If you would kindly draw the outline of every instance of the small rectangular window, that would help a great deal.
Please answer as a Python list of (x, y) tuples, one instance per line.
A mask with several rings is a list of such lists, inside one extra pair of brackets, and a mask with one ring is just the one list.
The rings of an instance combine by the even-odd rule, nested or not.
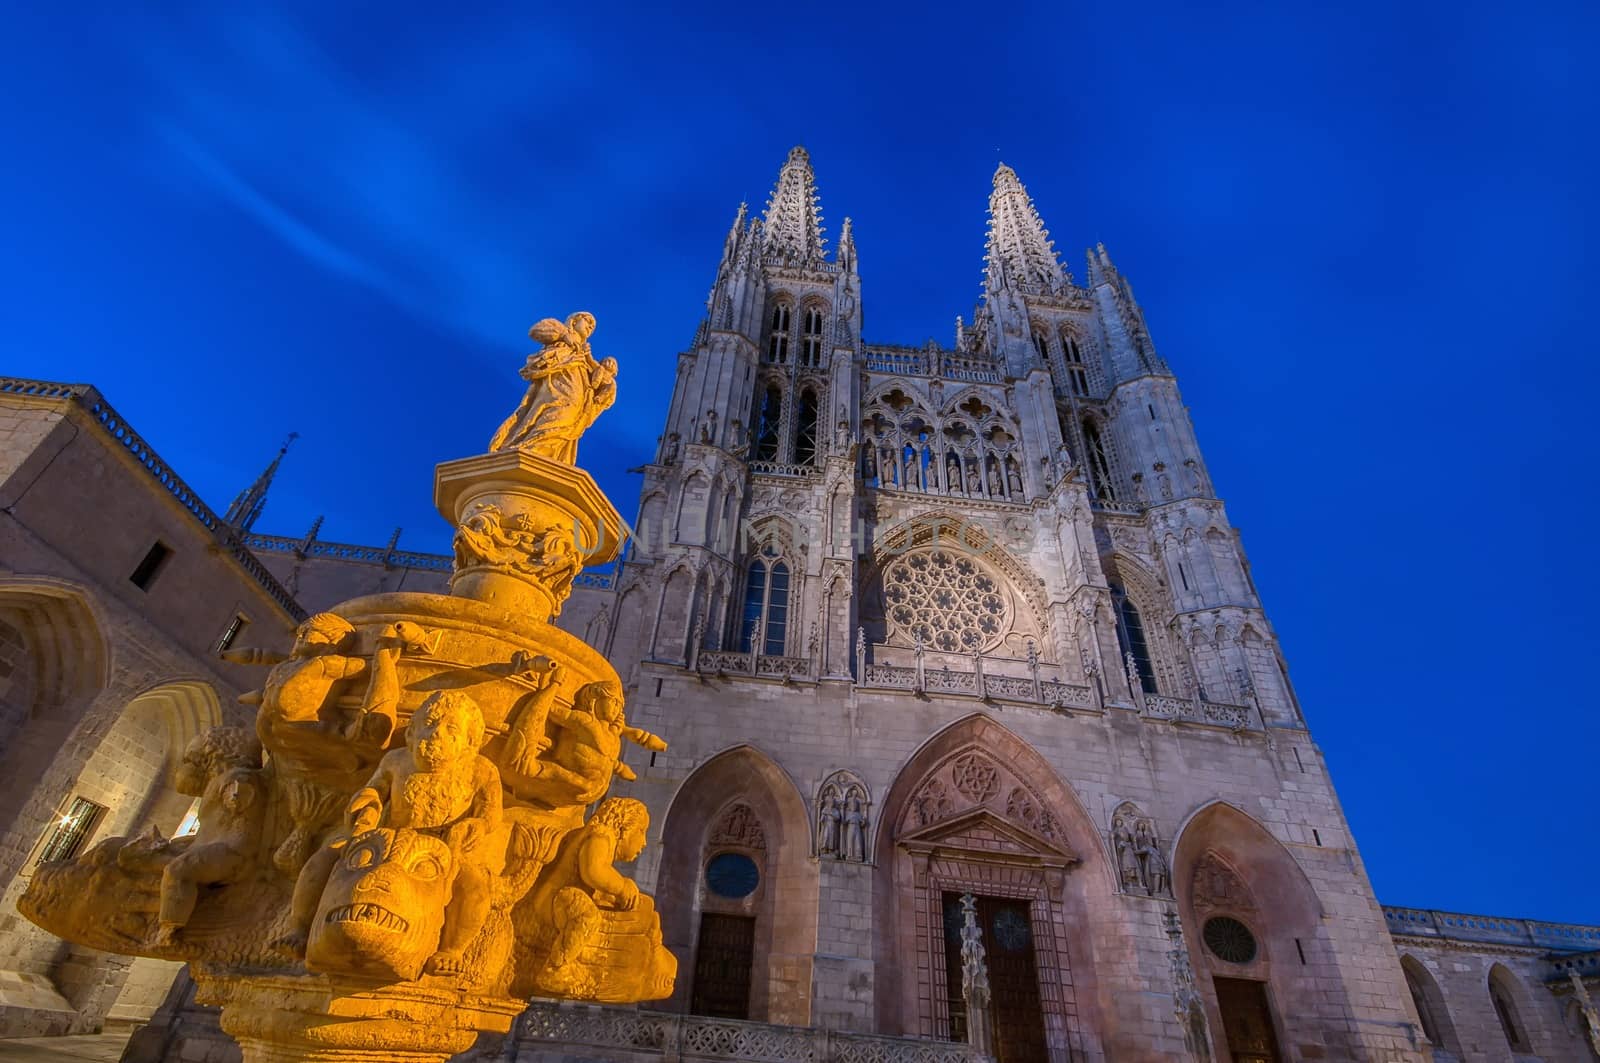
[(248, 625), (249, 621), (241, 615), (235, 615), (223, 633), (217, 644), (216, 651), (219, 655), (232, 647), (240, 633)]
[(172, 555), (172, 550), (164, 544), (156, 541), (130, 576), (130, 581), (142, 590), (147, 590)]
[(40, 862), (71, 859), (78, 854), (107, 808), (81, 797), (74, 797), (67, 812), (57, 820), (39, 858)]

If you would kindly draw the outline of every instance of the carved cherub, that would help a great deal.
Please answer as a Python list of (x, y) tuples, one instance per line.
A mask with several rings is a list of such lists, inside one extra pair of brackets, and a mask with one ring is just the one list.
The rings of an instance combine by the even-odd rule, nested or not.
[[(403, 652), (429, 650), (437, 636), (405, 621), (384, 629), (371, 659), (346, 653), (356, 637), (353, 626), (334, 613), (314, 614), (297, 628), (295, 641), (288, 656), (258, 649), (228, 650), (222, 656), (233, 663), (272, 665), (262, 690), (243, 695), (240, 702), (257, 705), (256, 734), (286, 781), (293, 829), (275, 855), (275, 862), (291, 875), (303, 865), (318, 831), (323, 829), (328, 790), (345, 792), (377, 760), (394, 727), (400, 686), (394, 665)], [(364, 695), (355, 694), (360, 679), (368, 680)]]
[(492, 875), (488, 839), (502, 824), (501, 782), (495, 765), (478, 752), (486, 736), (482, 712), (467, 694), (447, 689), (428, 696), (407, 726), (405, 748), (387, 752), (369, 781), (347, 804), (347, 834), (321, 850), (307, 862), (297, 881), (291, 908), (292, 932), (278, 946), (291, 954), (304, 949), (317, 904), (343, 847), (379, 827), (409, 830), (443, 839), (454, 859), (451, 888), (438, 948), (423, 967), (427, 974), (461, 974), (463, 952), (484, 923), (492, 900)]
[(348, 811), (352, 837), (380, 825), (403, 829), (408, 828), (443, 838), (458, 861), (439, 949), (424, 967), (430, 974), (458, 974), (462, 971), (461, 958), (468, 943), (483, 925), (492, 898), (487, 839), (500, 827), (502, 814), (501, 785), (496, 765), (478, 752), (486, 736), (482, 712), (468, 694), (447, 690), (429, 695), (408, 725), (406, 749), (388, 752), (367, 785), (352, 798)]
[[(625, 723), (621, 685), (612, 679), (589, 683), (577, 691), (570, 709), (554, 703), (556, 666), (551, 666), (549, 685), (537, 693), (513, 724), (508, 741), (507, 763), (513, 775), (513, 787), (521, 797), (552, 807), (589, 804), (604, 795), (614, 775), (632, 781), (637, 775), (619, 759), (623, 738), (653, 752), (667, 749), (664, 739)], [(538, 756), (549, 744), (544, 734), (546, 721), (557, 723), (559, 730), (547, 758)]]
[(636, 883), (619, 873), (613, 865), (618, 861), (628, 862), (637, 858), (645, 845), (649, 813), (641, 801), (612, 797), (600, 803), (589, 822), (562, 840), (555, 856), (536, 886), (531, 901), (533, 915), (545, 928), (551, 948), (546, 962), (548, 970), (558, 970), (577, 958), (599, 929), (602, 909), (630, 911), (641, 903), (651, 905), (650, 897), (641, 895)]
[(233, 883), (245, 876), (259, 851), (267, 792), (261, 769), (262, 748), (252, 733), (241, 727), (215, 727), (191, 740), (177, 769), (174, 786), (180, 792), (201, 798), (197, 832), (186, 850), (166, 864), (162, 874), (159, 915), (153, 944), (159, 948), (173, 945), (194, 912), (200, 887)]

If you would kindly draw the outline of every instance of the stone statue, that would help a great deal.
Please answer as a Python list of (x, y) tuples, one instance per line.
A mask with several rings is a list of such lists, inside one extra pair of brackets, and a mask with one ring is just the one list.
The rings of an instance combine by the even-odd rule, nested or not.
[(261, 768), (261, 748), (255, 736), (240, 727), (216, 727), (192, 739), (175, 773), (174, 788), (181, 793), (200, 797), (199, 826), (189, 846), (162, 870), (158, 929), (153, 943), (159, 947), (172, 945), (193, 913), (201, 886), (214, 887), (236, 882), (246, 875), (260, 845), (263, 818), (266, 808), (266, 785)]
[(567, 464), (575, 464), (578, 438), (615, 400), (618, 365), (614, 357), (595, 362), (588, 341), (596, 326), (595, 316), (583, 311), (571, 315), (565, 324), (555, 319), (543, 319), (530, 328), (529, 336), (543, 343), (541, 350), (529, 356), (520, 374), (530, 385), (520, 405), (496, 432), (489, 443), (489, 451), (517, 449)]
[(1143, 874), (1136, 849), (1134, 836), (1126, 818), (1119, 816), (1114, 819), (1112, 837), (1117, 863), (1119, 881), (1124, 891), (1144, 888)]
[(818, 818), (818, 839), (817, 850), (819, 856), (831, 856), (838, 859), (844, 856), (840, 842), (842, 816), (837, 797), (832, 792), (825, 792)]
[(1136, 829), (1134, 846), (1136, 856), (1142, 869), (1142, 879), (1146, 892), (1153, 896), (1170, 895), (1170, 874), (1168, 866), (1160, 850), (1153, 826), (1149, 820), (1140, 820)]
[[(636, 884), (616, 871), (613, 862), (636, 860), (645, 845), (649, 813), (638, 800), (612, 797), (602, 802), (586, 826), (567, 835), (530, 896), (525, 915), (540, 928), (526, 956), (531, 979), (513, 984), (513, 989), (614, 1002), (653, 999), (670, 991), (677, 961), (663, 946), (651, 899), (640, 893)], [(642, 935), (647, 946), (626, 948), (639, 961), (626, 967), (593, 963), (594, 955), (619, 952), (618, 946)]]
[(856, 862), (866, 862), (866, 833), (867, 819), (860, 797), (851, 797), (849, 810), (844, 816), (846, 843), (845, 859)]
[[(613, 775), (631, 781), (637, 776), (620, 758), (623, 738), (653, 752), (667, 749), (666, 743), (657, 736), (626, 724), (621, 684), (608, 680), (588, 684), (578, 690), (569, 709), (554, 702), (555, 684), (551, 682), (522, 710), (508, 737), (505, 778), (508, 786), (525, 799), (550, 807), (587, 804), (599, 798), (608, 788)], [(552, 744), (544, 736), (546, 723), (554, 723), (559, 730)], [(548, 746), (549, 757), (540, 756)], [(551, 670), (552, 680), (559, 668)]]

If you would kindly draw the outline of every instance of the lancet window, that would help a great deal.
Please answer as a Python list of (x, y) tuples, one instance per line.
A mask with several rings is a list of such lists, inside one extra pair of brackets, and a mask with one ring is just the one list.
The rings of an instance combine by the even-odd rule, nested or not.
[(1090, 481), (1097, 497), (1112, 501), (1116, 500), (1116, 492), (1107, 449), (1098, 427), (1092, 420), (1085, 418), (1082, 423), (1084, 445), (1087, 453)]
[(823, 361), (823, 334), (825, 315), (822, 307), (812, 303), (804, 309), (802, 322), (803, 326), (801, 357), (801, 365), (808, 367), (820, 367)]
[(814, 464), (818, 454), (818, 399), (815, 391), (808, 387), (801, 391), (796, 411), (793, 456), (796, 464)]
[(771, 318), (767, 356), (768, 361), (778, 364), (787, 364), (789, 356), (789, 343), (791, 324), (791, 308), (787, 302), (779, 301), (774, 305)]
[(781, 433), (783, 398), (781, 388), (775, 383), (769, 383), (763, 390), (757, 414), (757, 428), (753, 459), (760, 461), (778, 461)]
[(1063, 330), (1061, 337), (1063, 354), (1069, 386), (1073, 394), (1081, 397), (1089, 395), (1089, 382), (1087, 369), (1077, 338), (1068, 330)]
[(1033, 342), (1040, 359), (1049, 365), (1050, 356), (1048, 335), (1043, 329), (1035, 328), (1032, 333)]
[(1131, 655), (1143, 689), (1146, 693), (1153, 694), (1159, 693), (1153, 664), (1142, 618), (1137, 608), (1129, 598), (1121, 585), (1112, 583), (1111, 587), (1116, 611), (1119, 645), (1124, 656)]
[(769, 543), (750, 565), (747, 576), (738, 645), (741, 652), (750, 652), (752, 645), (760, 645), (760, 652), (771, 655), (783, 655), (786, 645), (790, 582), (790, 570), (774, 545)]

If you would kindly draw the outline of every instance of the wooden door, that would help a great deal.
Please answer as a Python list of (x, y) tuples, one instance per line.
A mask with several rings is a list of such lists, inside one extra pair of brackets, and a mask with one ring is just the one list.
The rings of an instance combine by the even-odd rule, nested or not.
[[(1039, 991), (1033, 931), (1028, 903), (1020, 899), (977, 897), (977, 920), (983, 936), (990, 988), (995, 1055), (998, 1063), (1047, 1063), (1048, 1056)], [(962, 925), (959, 894), (944, 893), (946, 968), (952, 1039), (966, 1040), (966, 1011), (961, 989), (960, 929)]]
[(1250, 980), (1221, 978), (1214, 978), (1218, 1004), (1222, 1017), (1226, 1041), (1234, 1063), (1281, 1063), (1282, 1057), (1278, 1048), (1264, 983)]
[(749, 1019), (749, 1011), (755, 918), (705, 912), (700, 921), (690, 1011), (699, 1015), (737, 1019)]

